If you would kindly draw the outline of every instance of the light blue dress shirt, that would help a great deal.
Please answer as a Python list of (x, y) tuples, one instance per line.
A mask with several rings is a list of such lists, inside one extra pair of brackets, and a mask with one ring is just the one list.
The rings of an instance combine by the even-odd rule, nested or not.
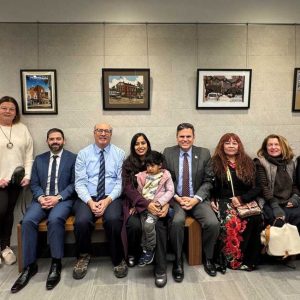
[[(100, 162), (100, 148), (95, 144), (91, 144), (78, 153), (75, 166), (75, 189), (80, 199), (86, 203), (93, 197), (96, 197)], [(112, 144), (110, 144), (104, 148), (105, 170), (105, 194), (114, 200), (120, 197), (122, 189), (122, 182), (121, 173), (123, 161), (125, 157), (125, 152), (121, 149)]]

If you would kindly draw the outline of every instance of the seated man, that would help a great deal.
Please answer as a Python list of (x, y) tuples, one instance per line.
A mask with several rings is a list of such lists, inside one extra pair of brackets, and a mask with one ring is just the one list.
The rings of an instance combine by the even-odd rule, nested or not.
[(123, 220), (121, 192), (122, 185), (121, 174), (121, 170), (125, 154), (123, 150), (110, 143), (112, 134), (112, 129), (110, 125), (106, 124), (97, 124), (94, 128), (94, 143), (81, 150), (78, 154), (75, 167), (75, 187), (78, 194), (79, 198), (74, 205), (74, 211), (75, 217), (74, 230), (79, 252), (78, 260), (73, 270), (73, 279), (81, 279), (86, 275), (90, 257), (91, 234), (94, 227), (94, 223), (97, 218), (103, 216), (103, 224), (106, 235), (109, 242), (110, 252), (114, 269), (115, 276), (119, 278), (127, 276), (127, 266), (124, 257), (124, 253), (121, 238), (121, 232)]
[(65, 143), (63, 130), (56, 128), (51, 128), (47, 134), (47, 143), (51, 151), (49, 151), (37, 156), (33, 165), (31, 179), (31, 188), (33, 196), (32, 203), (24, 216), (22, 223), (23, 265), (24, 267), (22, 272), (12, 287), (11, 292), (16, 293), (26, 286), (31, 277), (37, 273), (38, 267), (36, 263), (37, 257), (38, 225), (42, 219), (48, 218), (48, 239), (50, 246), (52, 261), (46, 284), (46, 288), (50, 290), (54, 288), (60, 280), (61, 268), (61, 259), (64, 253), (65, 222), (71, 212), (73, 204), (73, 200), (77, 197), (75, 191), (74, 183), (75, 177), (74, 171), (76, 158), (75, 154), (63, 149)]
[(184, 279), (184, 275), (182, 255), (182, 250), (184, 238), (184, 225), (186, 216), (192, 216), (202, 225), (203, 247), (205, 258), (203, 262), (205, 271), (211, 276), (216, 276), (216, 268), (213, 261), (214, 248), (219, 232), (219, 223), (215, 215), (210, 206), (210, 191), (213, 186), (213, 180), (214, 176), (210, 161), (210, 154), (208, 149), (201, 147), (194, 146), (195, 136), (194, 126), (189, 123), (182, 123), (177, 126), (177, 146), (169, 147), (164, 150), (164, 154), (166, 159), (166, 166), (172, 176), (176, 191), (174, 205), (174, 215), (170, 229), (170, 240), (175, 256), (172, 273), (173, 277), (176, 282), (180, 282)]

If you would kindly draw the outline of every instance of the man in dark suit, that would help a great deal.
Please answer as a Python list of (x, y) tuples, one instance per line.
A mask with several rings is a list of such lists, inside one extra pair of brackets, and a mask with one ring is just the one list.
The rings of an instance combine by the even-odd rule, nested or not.
[(214, 176), (210, 161), (210, 154), (208, 149), (194, 146), (195, 134), (193, 125), (188, 123), (183, 123), (177, 126), (177, 141), (178, 145), (166, 148), (164, 152), (167, 168), (170, 172), (172, 176), (176, 190), (174, 198), (174, 217), (170, 229), (170, 239), (172, 247), (175, 253), (175, 260), (173, 266), (172, 274), (175, 281), (180, 282), (184, 279), (184, 274), (182, 256), (182, 249), (184, 238), (184, 229), (185, 219), (188, 214), (193, 217), (202, 225), (203, 237), (203, 248), (205, 256), (204, 262), (204, 270), (211, 276), (216, 276), (216, 268), (213, 262), (213, 256), (214, 248), (219, 232), (219, 223), (215, 215), (210, 206), (210, 189), (211, 191)]
[(36, 263), (37, 257), (38, 225), (41, 220), (47, 218), (48, 222), (48, 239), (51, 251), (52, 261), (46, 284), (46, 288), (50, 290), (54, 288), (60, 280), (61, 268), (61, 259), (64, 253), (64, 244), (65, 222), (71, 212), (73, 202), (76, 198), (76, 194), (74, 185), (75, 175), (74, 169), (75, 165), (76, 155), (68, 151), (63, 149), (65, 143), (63, 131), (57, 128), (51, 128), (47, 134), (47, 143), (51, 151), (49, 151), (37, 156), (33, 165), (31, 179), (31, 189), (33, 196), (32, 203), (24, 216), (22, 223), (23, 264), (24, 268), (19, 277), (11, 288), (11, 292), (15, 293), (22, 289), (37, 272), (38, 268)]

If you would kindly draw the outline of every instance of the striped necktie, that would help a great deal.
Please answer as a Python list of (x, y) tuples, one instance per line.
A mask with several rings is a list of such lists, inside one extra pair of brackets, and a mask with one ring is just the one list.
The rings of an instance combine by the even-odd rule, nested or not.
[(104, 199), (105, 195), (105, 167), (104, 150), (101, 150), (100, 153), (100, 163), (98, 179), (97, 190), (97, 194), (96, 201), (98, 201)]

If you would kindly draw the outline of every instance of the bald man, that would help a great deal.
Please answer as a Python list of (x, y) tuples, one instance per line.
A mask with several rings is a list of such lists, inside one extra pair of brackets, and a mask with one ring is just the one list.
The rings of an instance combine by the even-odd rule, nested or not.
[(121, 240), (121, 231), (123, 220), (121, 193), (122, 186), (121, 175), (122, 164), (125, 156), (125, 152), (111, 143), (112, 131), (112, 127), (108, 124), (100, 124), (95, 125), (93, 130), (94, 138), (94, 143), (81, 150), (78, 154), (75, 165), (75, 188), (79, 198), (74, 205), (75, 222), (74, 229), (78, 250), (78, 258), (73, 270), (73, 279), (81, 279), (86, 275), (90, 257), (91, 234), (94, 228), (94, 223), (98, 217), (103, 217), (105, 234), (109, 242), (110, 252), (114, 269), (114, 273), (116, 277), (121, 278), (126, 276), (128, 271), (124, 256), (123, 248)]

